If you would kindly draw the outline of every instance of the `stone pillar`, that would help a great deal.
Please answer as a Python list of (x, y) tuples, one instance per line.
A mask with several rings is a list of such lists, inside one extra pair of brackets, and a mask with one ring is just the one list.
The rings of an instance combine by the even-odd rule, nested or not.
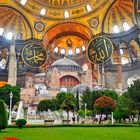
[(140, 44), (140, 34), (138, 34), (138, 38), (137, 41), (138, 39), (138, 44)]
[(9, 61), (8, 76), (8, 84), (12, 85), (13, 86), (17, 85), (16, 84), (17, 78), (17, 67), (16, 56), (15, 47), (15, 43), (11, 43), (13, 44), (10, 46)]
[(101, 85), (102, 84), (101, 75), (99, 67), (99, 64), (97, 65), (98, 69), (98, 85)]
[(128, 43), (126, 44), (129, 52), (129, 55), (132, 63), (133, 61), (134, 63), (132, 50), (130, 44), (130, 43)]
[(119, 93), (122, 93), (122, 65), (121, 60), (120, 47), (118, 49), (118, 69), (117, 67), (118, 76), (117, 89)]
[(104, 89), (105, 85), (105, 74), (104, 65), (104, 61), (102, 61), (102, 86)]

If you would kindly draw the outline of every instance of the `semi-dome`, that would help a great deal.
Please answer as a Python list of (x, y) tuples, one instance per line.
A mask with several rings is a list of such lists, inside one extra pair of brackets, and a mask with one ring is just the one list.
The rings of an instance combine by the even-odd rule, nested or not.
[(78, 64), (72, 60), (69, 59), (65, 57), (62, 59), (60, 59), (56, 61), (51, 65), (54, 66), (59, 66), (57, 65), (61, 66), (59, 65), (68, 66), (78, 66)]

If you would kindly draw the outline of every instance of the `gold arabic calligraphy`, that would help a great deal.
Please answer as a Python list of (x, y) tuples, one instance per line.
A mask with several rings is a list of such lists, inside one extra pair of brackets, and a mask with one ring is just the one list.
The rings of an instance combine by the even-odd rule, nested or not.
[(34, 49), (32, 53), (34, 54), (31, 56), (27, 56), (26, 59), (30, 61), (30, 60), (34, 60), (34, 62), (38, 64), (38, 61), (44, 60), (43, 53), (37, 54), (35, 50)]
[(89, 58), (93, 63), (102, 63), (103, 60), (105, 62), (109, 57), (110, 59), (110, 57), (112, 53), (112, 44), (105, 38), (95, 38), (97, 39), (93, 40), (89, 46), (88, 52)]
[(26, 64), (27, 63), (29, 65), (37, 67), (43, 64), (46, 60), (46, 53), (43, 47), (39, 45), (35, 44), (31, 44), (33, 45), (29, 45), (24, 48), (26, 49), (23, 49), (23, 53), (21, 54), (24, 56), (22, 56)]

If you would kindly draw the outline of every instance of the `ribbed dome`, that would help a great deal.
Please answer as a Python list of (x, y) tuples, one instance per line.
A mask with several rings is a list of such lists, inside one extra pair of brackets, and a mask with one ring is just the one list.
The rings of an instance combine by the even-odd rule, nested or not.
[(3, 36), (4, 36), (5, 38), (9, 31), (10, 32), (14, 33), (15, 39), (17, 39), (18, 34), (21, 34), (23, 40), (28, 39), (32, 37), (32, 30), (30, 25), (28, 21), (24, 15), (17, 10), (16, 10), (13, 8), (9, 6), (1, 6), (0, 4), (0, 20), (1, 18), (0, 24), (0, 28), (3, 28), (4, 30)]
[(103, 31), (106, 33), (114, 33), (113, 29), (114, 25), (117, 25), (122, 33), (122, 31), (124, 31), (123, 23), (126, 21), (131, 29), (134, 25), (134, 4), (132, 0), (116, 0), (112, 6), (108, 11), (106, 16), (105, 17), (105, 21), (103, 25)]
[(78, 64), (72, 60), (71, 60), (67, 58), (63, 58), (63, 59), (58, 60), (54, 62), (51, 66), (78, 66)]

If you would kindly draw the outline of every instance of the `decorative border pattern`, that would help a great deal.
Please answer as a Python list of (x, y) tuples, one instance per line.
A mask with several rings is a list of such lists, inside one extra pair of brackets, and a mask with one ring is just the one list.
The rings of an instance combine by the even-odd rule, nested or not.
[[(51, 20), (49, 19), (55, 20), (53, 19), (58, 20), (65, 19), (64, 14), (64, 12), (67, 10), (68, 11), (70, 16), (69, 15), (69, 19), (68, 17), (67, 20), (72, 19), (79, 18), (80, 16), (80, 18), (88, 15), (92, 13), (95, 13), (100, 12), (101, 8), (104, 7), (105, 7), (111, 4), (112, 2), (112, 0), (104, 1), (94, 1), (90, 0), (86, 2), (79, 5), (66, 8), (63, 8), (60, 6), (54, 8), (53, 6), (45, 7), (46, 9), (46, 14), (43, 16), (39, 15), (39, 13), (39, 12), (42, 7), (43, 6), (39, 4), (35, 1), (31, 0), (32, 1), (27, 1), (27, 3), (23, 6), (21, 5), (19, 0), (13, 0), (15, 3), (16, 4), (20, 7), (21, 7), (29, 13), (31, 13), (35, 15), (36, 16), (38, 15), (39, 16), (45, 18), (43, 19), (47, 19)], [(90, 5), (92, 9), (92, 11), (88, 12), (86, 8), (86, 5)]]

